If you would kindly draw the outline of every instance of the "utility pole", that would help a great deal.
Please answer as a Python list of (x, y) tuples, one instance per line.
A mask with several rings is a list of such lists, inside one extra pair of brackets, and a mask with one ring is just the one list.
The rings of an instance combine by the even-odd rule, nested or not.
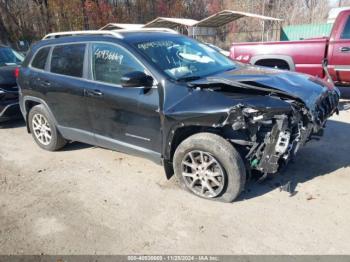
[[(263, 18), (262, 23), (262, 36), (261, 34), (262, 40), (260, 41), (264, 42), (265, 25), (265, 21)], [(266, 1), (264, 0), (263, 3), (262, 11), (262, 15), (265, 15), (265, 6), (266, 2), (265, 4)]]

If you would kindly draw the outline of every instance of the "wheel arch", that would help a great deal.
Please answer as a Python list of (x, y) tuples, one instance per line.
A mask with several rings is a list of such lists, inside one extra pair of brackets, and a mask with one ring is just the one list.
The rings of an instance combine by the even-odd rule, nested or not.
[(215, 128), (208, 126), (184, 125), (186, 126), (179, 126), (175, 127), (170, 131), (170, 135), (166, 143), (166, 147), (164, 151), (163, 159), (163, 165), (165, 170), (166, 176), (169, 180), (173, 176), (174, 172), (172, 165), (173, 157), (176, 149), (180, 144), (182, 142), (189, 137), (195, 134), (205, 132), (221, 135), (221, 131), (219, 128)]
[(281, 61), (285, 63), (289, 66), (289, 70), (291, 71), (295, 71), (295, 64), (293, 58), (289, 56), (285, 55), (256, 55), (258, 56), (254, 56), (250, 59), (250, 63), (254, 65), (258, 62), (264, 60), (277, 60)]
[(27, 96), (23, 98), (23, 114), (25, 118), (26, 122), (26, 124), (27, 132), (30, 133), (29, 123), (28, 118), (29, 113), (32, 108), (38, 105), (40, 105), (44, 106), (53, 121), (54, 121), (55, 125), (57, 125), (57, 122), (49, 107), (46, 102), (42, 99), (35, 97), (29, 96)]
[(170, 141), (170, 147), (168, 147), (168, 153), (167, 155), (169, 160), (172, 160), (172, 158), (176, 149), (180, 143), (189, 137), (195, 134), (204, 132), (216, 134), (221, 134), (221, 130), (219, 128), (215, 128), (207, 126), (200, 126), (188, 125), (190, 126), (186, 126), (180, 127), (174, 130), (173, 135)]

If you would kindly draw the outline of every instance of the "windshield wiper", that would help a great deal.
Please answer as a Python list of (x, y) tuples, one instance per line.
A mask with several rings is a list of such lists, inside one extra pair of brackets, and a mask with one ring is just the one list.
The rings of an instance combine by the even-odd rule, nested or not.
[(236, 69), (236, 67), (234, 66), (229, 68), (223, 71), (226, 71), (224, 72), (230, 71)]
[(200, 76), (189, 76), (187, 77), (182, 77), (175, 80), (180, 81), (184, 81), (184, 82), (197, 80), (201, 78)]

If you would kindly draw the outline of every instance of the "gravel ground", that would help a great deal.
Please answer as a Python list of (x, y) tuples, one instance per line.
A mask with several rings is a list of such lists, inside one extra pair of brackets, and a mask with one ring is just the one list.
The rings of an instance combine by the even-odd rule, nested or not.
[[(0, 129), (0, 254), (201, 254), (350, 254), (350, 136), (350, 101), (343, 100), (341, 113), (330, 120), (324, 136), (320, 141), (311, 142), (300, 151), (295, 161), (280, 175), (259, 184), (252, 180), (246, 185), (246, 190), (236, 202), (227, 204), (204, 200), (181, 190), (174, 179), (167, 181), (162, 168), (146, 160), (78, 143), (69, 144), (63, 151), (52, 153), (41, 150), (27, 133), (22, 122), (8, 123)], [(294, 195), (279, 189), (289, 182)]]

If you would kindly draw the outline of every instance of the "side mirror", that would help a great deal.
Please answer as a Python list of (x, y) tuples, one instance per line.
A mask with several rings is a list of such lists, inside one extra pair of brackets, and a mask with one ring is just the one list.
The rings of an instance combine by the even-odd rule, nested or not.
[(151, 88), (153, 85), (153, 79), (151, 76), (147, 75), (143, 72), (139, 71), (135, 71), (133, 72), (127, 73), (122, 76), (121, 81), (121, 85), (124, 87), (140, 87)]

